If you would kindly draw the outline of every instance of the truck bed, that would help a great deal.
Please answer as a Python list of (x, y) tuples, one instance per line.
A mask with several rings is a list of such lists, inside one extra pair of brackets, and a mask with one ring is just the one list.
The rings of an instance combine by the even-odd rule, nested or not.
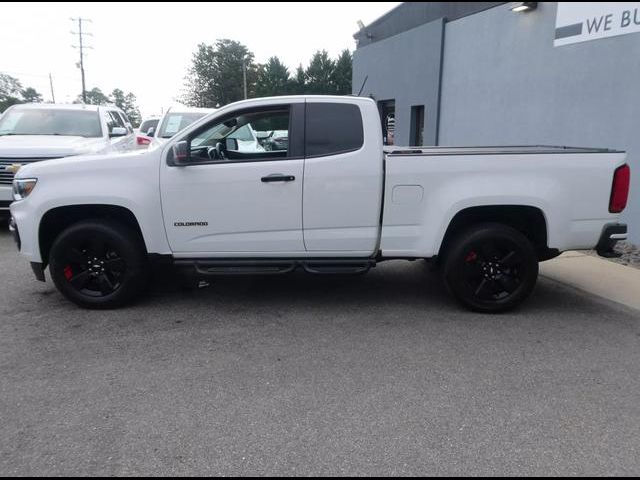
[(560, 251), (592, 248), (597, 244), (604, 225), (616, 222), (619, 216), (608, 212), (614, 170), (625, 163), (626, 154), (617, 150), (555, 146), (453, 147), (429, 147), (385, 147), (385, 184), (381, 249), (384, 256), (432, 257), (437, 254), (446, 231), (455, 216), (466, 209), (499, 206), (527, 206), (537, 208), (545, 218), (548, 247)]

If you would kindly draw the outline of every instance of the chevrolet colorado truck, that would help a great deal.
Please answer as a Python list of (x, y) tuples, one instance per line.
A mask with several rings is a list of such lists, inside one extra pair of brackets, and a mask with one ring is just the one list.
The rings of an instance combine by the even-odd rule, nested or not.
[[(427, 259), (435, 262), (450, 293), (467, 308), (483, 312), (500, 312), (517, 306), (532, 292), (538, 276), (538, 263), (569, 249), (597, 249), (601, 255), (611, 255), (614, 242), (626, 238), (627, 227), (618, 219), (627, 202), (630, 172), (624, 152), (601, 149), (535, 146), (517, 147), (383, 147), (380, 115), (374, 100), (359, 97), (295, 96), (246, 100), (225, 106), (178, 132), (163, 145), (123, 154), (91, 155), (38, 162), (21, 167), (14, 179), (11, 227), (19, 247), (39, 280), (44, 280), (46, 266), (58, 290), (72, 302), (87, 308), (109, 308), (126, 304), (143, 291), (153, 261), (164, 261), (194, 274), (195, 278), (243, 274), (283, 274), (298, 268), (317, 274), (362, 273), (387, 259)], [(287, 142), (273, 144), (269, 150), (242, 151), (234, 134), (248, 125), (254, 131), (286, 131)]]

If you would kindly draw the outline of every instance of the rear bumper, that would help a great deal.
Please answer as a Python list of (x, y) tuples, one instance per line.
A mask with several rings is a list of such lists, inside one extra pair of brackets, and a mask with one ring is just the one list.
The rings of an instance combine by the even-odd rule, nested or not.
[(601, 256), (608, 258), (618, 257), (621, 255), (614, 251), (614, 247), (617, 242), (622, 240), (626, 240), (627, 236), (627, 225), (622, 223), (613, 223), (605, 225), (596, 248), (597, 253)]

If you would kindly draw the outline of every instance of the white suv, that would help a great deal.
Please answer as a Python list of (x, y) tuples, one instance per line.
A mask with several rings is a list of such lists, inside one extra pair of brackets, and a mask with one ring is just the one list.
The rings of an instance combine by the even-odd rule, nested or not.
[(133, 148), (134, 135), (132, 125), (124, 113), (119, 108), (108, 106), (37, 104), (20, 104), (9, 107), (0, 117), (0, 215), (8, 215), (9, 206), (12, 201), (12, 183), (15, 172), (21, 165), (47, 159), (58, 158), (82, 154), (118, 152)]

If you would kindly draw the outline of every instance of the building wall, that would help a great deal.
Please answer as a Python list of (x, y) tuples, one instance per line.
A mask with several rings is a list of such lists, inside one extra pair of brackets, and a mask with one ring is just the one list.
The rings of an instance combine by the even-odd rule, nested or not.
[(354, 52), (353, 65), (353, 93), (358, 94), (366, 77), (368, 76), (362, 95), (372, 94), (376, 101), (395, 100), (395, 143), (399, 145), (410, 145), (410, 132), (411, 106), (425, 105), (425, 117), (424, 144), (435, 144), (438, 124), (438, 102), (439, 92), (442, 37), (444, 24), (441, 18), (376, 43), (359, 48)]
[[(632, 170), (632, 187), (628, 206), (623, 216), (629, 224), (632, 243), (640, 244), (640, 33), (624, 35), (554, 48), (556, 2), (540, 2), (536, 11), (516, 14), (503, 5), (446, 24), (442, 76), (439, 145), (551, 144), (626, 149)], [(398, 83), (394, 90), (403, 90)]]

